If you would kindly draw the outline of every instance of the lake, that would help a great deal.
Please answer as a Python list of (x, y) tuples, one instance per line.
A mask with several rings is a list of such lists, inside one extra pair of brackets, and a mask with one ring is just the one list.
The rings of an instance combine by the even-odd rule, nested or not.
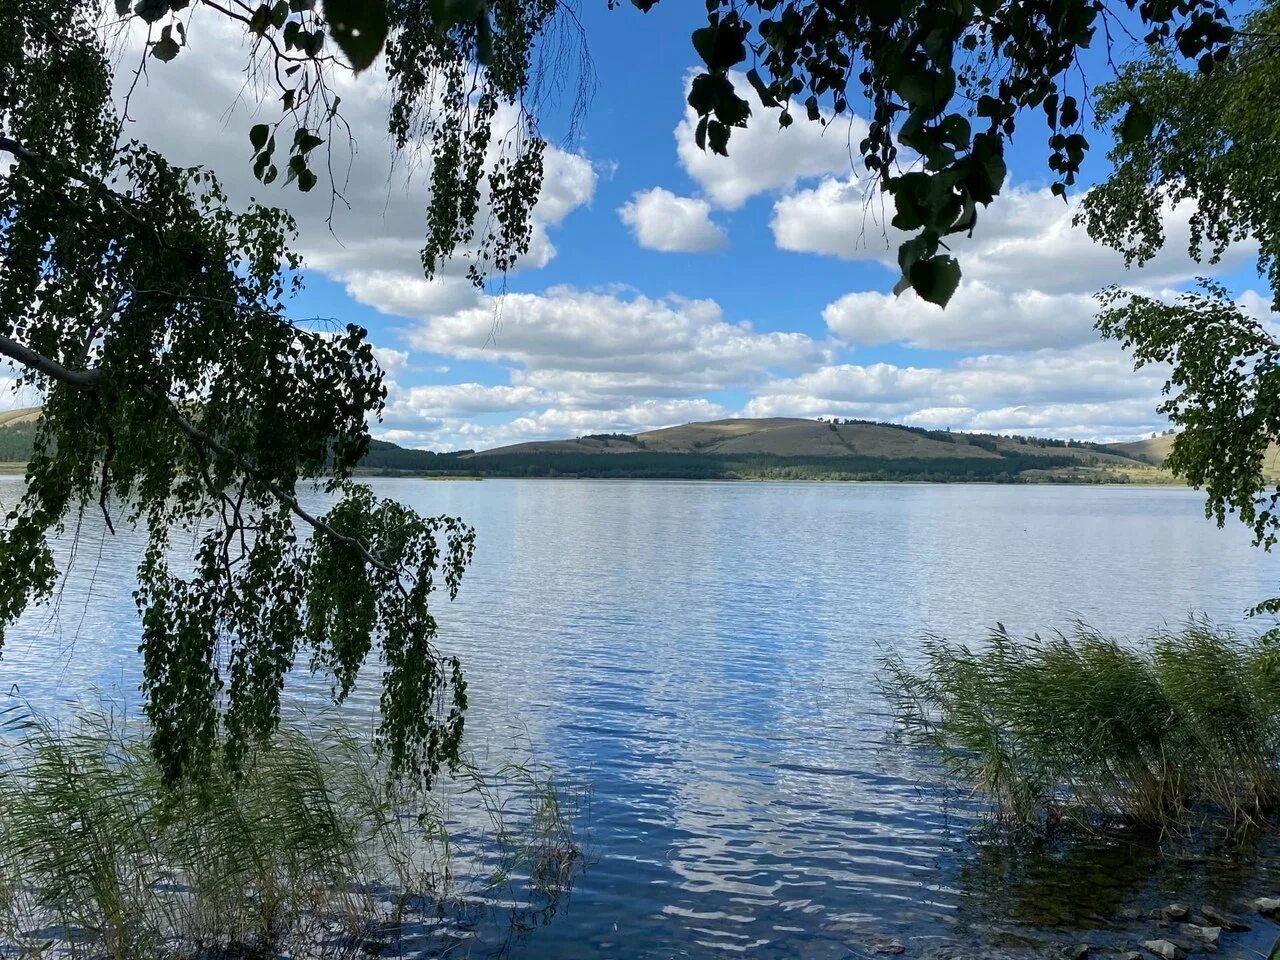
[[(457, 602), (438, 601), (442, 649), (462, 655), (470, 684), (468, 747), (480, 758), (530, 756), (571, 786), (590, 788), (586, 868), (555, 918), (508, 946), (515, 956), (656, 958), (696, 956), (840, 958), (862, 954), (873, 935), (899, 936), (912, 956), (956, 944), (1004, 949), (1081, 941), (1120, 945), (1134, 934), (1117, 917), (1173, 899), (1272, 891), (1280, 877), (1272, 844), (1186, 853), (1194, 859), (1156, 862), (1143, 844), (1106, 843), (1015, 858), (969, 838), (971, 806), (931, 787), (929, 766), (890, 738), (891, 719), (875, 688), (878, 659), (890, 651), (910, 656), (926, 632), (977, 642), (997, 620), (1017, 634), (1051, 630), (1079, 617), (1107, 633), (1132, 638), (1195, 613), (1244, 627), (1247, 606), (1280, 591), (1280, 559), (1254, 549), (1242, 524), (1220, 530), (1204, 518), (1202, 495), (1181, 488), (498, 480), (447, 482), (374, 480), (376, 490), (425, 512), (459, 514), (478, 528), (477, 554)], [(93, 514), (86, 516), (59, 604), (28, 613), (12, 631), (0, 662), (0, 687), (54, 712), (101, 694), (137, 703), (137, 625), (130, 595), (139, 545), (129, 533), (106, 538)], [(378, 691), (366, 685), (353, 698), (353, 710), (369, 712)], [(478, 925), (480, 947), (501, 942), (493, 918)], [(13, 501), (20, 480), (0, 477), (0, 504)]]

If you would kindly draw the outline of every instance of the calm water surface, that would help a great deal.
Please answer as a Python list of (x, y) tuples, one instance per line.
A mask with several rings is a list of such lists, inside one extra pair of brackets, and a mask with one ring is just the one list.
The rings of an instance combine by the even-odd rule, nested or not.
[[(425, 512), (461, 514), (478, 528), (478, 551), (458, 602), (438, 605), (442, 648), (462, 654), (471, 684), (468, 744), (480, 759), (532, 755), (570, 784), (590, 785), (589, 864), (558, 916), (514, 945), (516, 956), (661, 958), (674, 956), (843, 957), (861, 954), (874, 933), (901, 937), (914, 955), (949, 943), (1003, 947), (1087, 940), (1119, 946), (1136, 933), (1117, 919), (1127, 909), (1206, 895), (1222, 899), (1275, 886), (1277, 856), (1265, 845), (1156, 865), (1145, 845), (1122, 843), (1013, 857), (968, 842), (967, 811), (928, 786), (929, 769), (886, 736), (890, 721), (873, 685), (879, 656), (913, 652), (924, 632), (977, 641), (996, 620), (1021, 633), (1050, 630), (1078, 617), (1112, 634), (1133, 637), (1196, 612), (1242, 626), (1245, 607), (1280, 590), (1280, 560), (1252, 548), (1243, 526), (1219, 530), (1204, 519), (1201, 496), (1185, 489), (1102, 487), (540, 481), (442, 482), (380, 479), (377, 490)], [(104, 537), (95, 519), (86, 519), (59, 605), (30, 613), (12, 630), (0, 664), (0, 686), (55, 710), (98, 692), (137, 703), (137, 627), (130, 594), (139, 545), (132, 536)], [(0, 504), (14, 499), (18, 481), (0, 477)], [(377, 692), (367, 685), (354, 709), (370, 711)]]

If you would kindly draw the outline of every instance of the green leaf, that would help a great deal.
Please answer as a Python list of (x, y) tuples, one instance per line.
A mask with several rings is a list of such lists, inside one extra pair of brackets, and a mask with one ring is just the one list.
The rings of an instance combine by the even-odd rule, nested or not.
[(389, 29), (386, 0), (324, 0), (324, 15), (330, 26), (331, 32), (339, 47), (357, 72), (367, 69), (374, 61), (383, 48)]
[(249, 30), (259, 36), (263, 36), (271, 24), (271, 9), (265, 3), (258, 6), (254, 11), (250, 19)]
[(961, 275), (960, 266), (954, 258), (945, 255), (921, 259), (912, 264), (909, 275), (911, 286), (921, 298), (945, 308), (957, 288)]
[(746, 74), (748, 81), (755, 90), (763, 106), (768, 107), (775, 107), (779, 106), (778, 100), (774, 97), (756, 69), (752, 68)]
[(308, 153), (325, 142), (324, 140), (304, 128), (300, 128), (295, 132), (294, 143), (294, 147), (298, 153), (304, 155)]
[(151, 45), (151, 55), (162, 62), (169, 62), (173, 60), (180, 51), (179, 45), (173, 40), (171, 36), (165, 36)]
[(1118, 132), (1121, 144), (1126, 145), (1132, 145), (1146, 139), (1154, 131), (1154, 118), (1141, 102), (1132, 102), (1125, 114), (1119, 126)]
[(259, 123), (250, 128), (249, 135), (250, 142), (256, 152), (262, 150), (268, 139), (270, 131), (268, 125), (264, 123)]
[(745, 32), (735, 17), (735, 21), (722, 21), (693, 31), (692, 39), (696, 52), (700, 55), (710, 71), (719, 73), (726, 71), (746, 59), (746, 49), (744, 41)]
[(134, 13), (148, 23), (154, 23), (170, 11), (167, 0), (138, 0), (134, 7)]
[(711, 151), (722, 156), (727, 156), (727, 145), (730, 131), (729, 127), (716, 120), (711, 120), (707, 126), (708, 142)]

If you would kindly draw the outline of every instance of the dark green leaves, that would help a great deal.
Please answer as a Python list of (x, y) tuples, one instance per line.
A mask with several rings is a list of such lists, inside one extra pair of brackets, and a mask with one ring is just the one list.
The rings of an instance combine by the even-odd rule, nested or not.
[(324, 0), (324, 13), (332, 34), (339, 47), (357, 72), (367, 69), (380, 53), (387, 39), (388, 23), (386, 0)]
[(1141, 102), (1133, 102), (1125, 113), (1118, 130), (1120, 140), (1125, 145), (1133, 145), (1148, 138), (1154, 130), (1154, 118)]
[(746, 29), (735, 17), (729, 17), (723, 20), (694, 31), (692, 37), (694, 48), (711, 73), (724, 73), (744, 60), (746, 56), (746, 49), (744, 41)]
[(956, 260), (949, 256), (936, 256), (926, 259), (917, 260), (911, 267), (909, 276), (912, 287), (921, 298), (945, 308), (958, 286), (961, 274), (960, 267)]
[(250, 128), (249, 135), (249, 140), (255, 152), (261, 151), (266, 145), (271, 132), (267, 124), (259, 123)]
[[(160, 39), (153, 43), (150, 50), (152, 56), (163, 62), (171, 62), (180, 51), (180, 47), (173, 37), (173, 26), (166, 25), (162, 30)], [(180, 33), (183, 29), (180, 22), (177, 26)]]

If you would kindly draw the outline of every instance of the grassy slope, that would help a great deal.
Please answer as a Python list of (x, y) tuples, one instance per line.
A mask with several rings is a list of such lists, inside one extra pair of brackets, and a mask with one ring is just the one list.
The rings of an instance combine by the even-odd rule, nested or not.
[(1175, 435), (1162, 435), (1129, 442), (1111, 444), (1107, 445), (1120, 453), (1158, 465), (1162, 464), (1172, 450)]
[[(708, 460), (757, 465), (746, 470), (761, 476), (778, 476), (771, 468), (804, 462), (807, 476), (864, 474), (881, 469), (869, 461), (897, 464), (896, 471), (954, 474), (956, 479), (982, 479), (987, 468), (974, 472), (974, 465), (988, 464), (999, 471), (1010, 458), (1057, 458), (1059, 465), (1044, 470), (1027, 461), (1022, 476), (1036, 480), (1088, 480), (1148, 483), (1172, 482), (1147, 447), (1168, 437), (1128, 444), (1061, 446), (1035, 439), (929, 431), (888, 424), (861, 422), (839, 424), (798, 418), (734, 419), (680, 425), (630, 436), (614, 435), (525, 443), (427, 462), (430, 456), (375, 441), (375, 452), (393, 453), (395, 467), (383, 457), (371, 457), (370, 468), (414, 472), (486, 472), (485, 458), (498, 457), (505, 461), (501, 473), (514, 461), (526, 456), (544, 464), (566, 454), (567, 474), (582, 468), (583, 456), (597, 463), (618, 456), (621, 472), (629, 471), (627, 455), (638, 455), (636, 474), (651, 475), (654, 465), (638, 466), (643, 461), (672, 457), (674, 466), (687, 454), (693, 477), (705, 475)], [(0, 413), (0, 429), (33, 422), (39, 415), (38, 407)]]
[(30, 407), (4, 411), (0, 411), (0, 427), (36, 421), (40, 414), (40, 407)]
[(588, 437), (566, 440), (528, 442), (474, 453), (476, 459), (492, 455), (564, 453), (618, 454), (653, 453), (695, 453), (731, 456), (758, 455), (785, 457), (839, 457), (860, 456), (887, 459), (932, 458), (993, 459), (1004, 453), (1035, 455), (1042, 453), (1130, 466), (1135, 459), (1124, 452), (1095, 447), (1042, 447), (1024, 440), (989, 435), (947, 434), (906, 429), (896, 425), (860, 422), (837, 424), (797, 418), (771, 418), (767, 419), (732, 419), (683, 425), (645, 432), (628, 439), (617, 437)]

